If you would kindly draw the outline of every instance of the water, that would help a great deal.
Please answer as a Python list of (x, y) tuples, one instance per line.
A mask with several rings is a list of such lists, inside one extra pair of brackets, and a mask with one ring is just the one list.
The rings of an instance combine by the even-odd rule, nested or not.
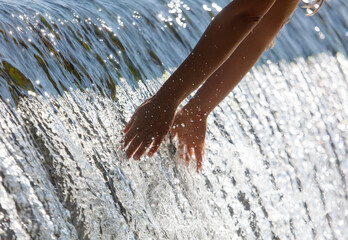
[(328, 1), (315, 17), (305, 17), (304, 9), (299, 9), (291, 22), (279, 34), (275, 47), (264, 55), (243, 81), (209, 117), (206, 154), (201, 175), (195, 173), (193, 164), (188, 169), (177, 156), (175, 145), (168, 138), (153, 158), (144, 157), (138, 162), (127, 160), (119, 142), (122, 138), (121, 130), (137, 105), (152, 94), (188, 54), (211, 19), (229, 1), (166, 1), (162, 0), (128, 1), (93, 0), (85, 1), (0, 1), (0, 99), (0, 239), (344, 239), (348, 237), (347, 137), (348, 123), (348, 63), (347, 54), (348, 46), (347, 3), (343, 0)]

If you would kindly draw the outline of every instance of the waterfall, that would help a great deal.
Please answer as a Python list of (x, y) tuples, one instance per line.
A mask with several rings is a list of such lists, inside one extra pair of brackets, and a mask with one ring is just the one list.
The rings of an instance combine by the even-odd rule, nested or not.
[(314, 17), (305, 16), (306, 10), (299, 8), (291, 21), (278, 34), (274, 48), (267, 51), (239, 85), (231, 93), (209, 116), (203, 172), (197, 175), (193, 161), (188, 168), (178, 156), (175, 142), (167, 138), (153, 158), (143, 157), (140, 161), (128, 160), (121, 146), (122, 129), (138, 105), (154, 93), (189, 53), (213, 17), (230, 1), (224, 0), (204, 0), (190, 1), (168, 0), (120, 1), (102, 0), (66, 0), (56, 1), (0, 0), (0, 160), (0, 239), (262, 239), (348, 239), (348, 233), (348, 106), (348, 3), (344, 0), (327, 1)]

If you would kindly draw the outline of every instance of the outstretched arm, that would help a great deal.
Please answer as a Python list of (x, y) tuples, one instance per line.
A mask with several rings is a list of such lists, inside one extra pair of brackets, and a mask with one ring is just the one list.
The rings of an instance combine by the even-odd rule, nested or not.
[(151, 156), (155, 153), (164, 137), (168, 132), (173, 120), (176, 109), (182, 100), (184, 99), (209, 77), (228, 58), (241, 42), (252, 30), (259, 22), (272, 6), (276, 0), (234, 0), (219, 13), (208, 27), (192, 52), (164, 84), (156, 94), (147, 100), (137, 109), (129, 122), (124, 129), (125, 135), (124, 143), (125, 147), (129, 146), (126, 152), (128, 157), (134, 156), (135, 160), (139, 158), (151, 144), (152, 146), (147, 155)]
[(243, 41), (229, 58), (204, 84), (197, 92), (195, 96), (190, 100), (191, 104), (197, 107), (206, 113), (210, 113), (230, 92), (242, 79), (254, 65), (262, 54), (269, 46), (279, 31), (287, 21), (296, 8), (300, 0), (278, 0), (271, 9), (244, 41)]
[(235, 0), (224, 8), (214, 19), (208, 27), (195, 47), (186, 59), (163, 85), (156, 95), (164, 95), (172, 101), (178, 106), (181, 102), (184, 99), (204, 82), (226, 61), (239, 45), (260, 21), (273, 5), (276, 0)]
[[(184, 108), (178, 112), (174, 122), (172, 130), (173, 136), (178, 135), (179, 144), (182, 154), (187, 160), (195, 153), (198, 169), (201, 163), (204, 149), (204, 141), (206, 129), (201, 129), (206, 127), (206, 119), (210, 112), (221, 102), (249, 71), (259, 58), (263, 52), (271, 43), (281, 28), (286, 23), (298, 4), (300, 0), (278, 0), (254, 29), (217, 71), (206, 81)], [(181, 127), (183, 122), (186, 127)]]

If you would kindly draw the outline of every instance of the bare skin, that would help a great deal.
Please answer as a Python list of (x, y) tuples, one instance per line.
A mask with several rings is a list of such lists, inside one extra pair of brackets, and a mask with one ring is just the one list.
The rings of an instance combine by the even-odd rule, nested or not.
[[(124, 146), (129, 148), (126, 151), (128, 157), (138, 159), (149, 149), (148, 156), (152, 156), (158, 149), (162, 141), (171, 128), (173, 136), (178, 138), (182, 158), (189, 161), (194, 154), (197, 164), (197, 172), (201, 167), (204, 151), (204, 144), (208, 115), (228, 94), (241, 80), (252, 67), (263, 52), (270, 44), (284, 24), (298, 5), (299, 0), (235, 0), (224, 8), (213, 20), (191, 53), (154, 96), (150, 98), (137, 108), (133, 116), (124, 129), (125, 135)], [(204, 83), (193, 98), (181, 109), (176, 113), (177, 108), (182, 100), (202, 84)]]
[(201, 164), (203, 160), (204, 150), (204, 142), (206, 133), (207, 123), (207, 118), (208, 114), (203, 113), (199, 112), (195, 112), (190, 108), (191, 107), (187, 105), (176, 113), (174, 122), (171, 129), (172, 134), (172, 138), (178, 137), (179, 146), (180, 158), (184, 159), (188, 164), (193, 155), (195, 155), (197, 166), (197, 170), (201, 169)]

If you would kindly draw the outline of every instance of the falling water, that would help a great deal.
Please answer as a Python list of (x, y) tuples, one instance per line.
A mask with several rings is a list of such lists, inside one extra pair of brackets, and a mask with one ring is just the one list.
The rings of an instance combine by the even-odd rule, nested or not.
[(142, 1), (80, 0), (43, 1), (12, 0), (0, 0), (0, 239), (247, 239), (348, 239), (348, 188), (347, 184), (348, 114), (348, 20), (346, 0), (328, 0), (315, 17), (305, 17), (305, 9), (298, 9), (291, 22), (280, 32), (274, 48), (266, 52), (246, 77), (209, 117), (203, 174), (195, 174), (193, 163), (187, 168), (177, 156), (175, 144), (167, 139), (153, 158), (144, 157), (139, 161), (127, 160), (121, 148), (121, 130), (138, 104), (154, 93), (191, 50), (210, 21), (229, 1), (224, 0), (210, 1), (146, 0)]

